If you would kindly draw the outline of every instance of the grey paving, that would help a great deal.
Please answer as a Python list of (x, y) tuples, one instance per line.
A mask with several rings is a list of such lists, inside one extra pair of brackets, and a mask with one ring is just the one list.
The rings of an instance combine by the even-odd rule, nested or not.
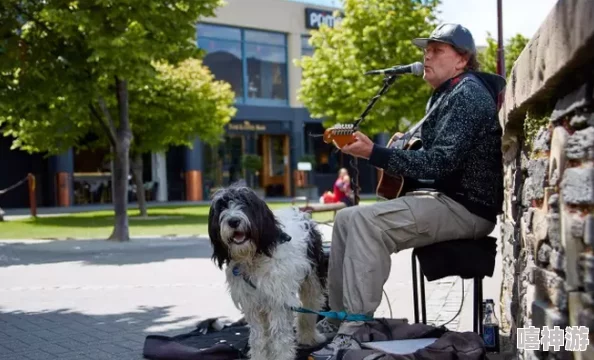
[[(96, 240), (30, 241), (0, 241), (0, 359), (62, 359), (141, 359), (144, 339), (149, 334), (174, 335), (189, 331), (202, 319), (222, 316), (234, 321), (241, 316), (227, 295), (223, 273), (210, 261), (210, 244), (207, 238), (156, 238), (152, 239), (136, 239), (124, 244)], [(388, 298), (384, 298), (378, 311), (377, 316), (390, 316), (389, 303), (392, 309), (392, 317), (407, 318), (413, 322), (410, 250), (392, 256), (393, 263), (391, 275), (385, 287)], [(459, 280), (448, 278), (427, 284), (429, 321), (445, 322), (455, 312), (461, 299)], [(471, 324), (464, 320), (468, 315), (472, 290), (469, 284), (466, 288), (468, 295), (462, 315), (447, 327), (457, 330), (471, 329)], [(493, 286), (485, 285), (485, 292), (496, 291)], [(323, 227), (327, 235), (331, 228)]]

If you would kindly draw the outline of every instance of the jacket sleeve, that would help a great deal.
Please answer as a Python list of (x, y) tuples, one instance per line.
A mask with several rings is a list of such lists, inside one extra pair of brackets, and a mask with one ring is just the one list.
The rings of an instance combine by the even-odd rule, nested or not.
[(422, 151), (414, 151), (389, 148), (375, 144), (368, 163), (382, 169), (391, 175), (401, 175), (415, 179), (439, 179), (448, 175), (460, 165), (468, 152), (472, 151), (473, 143), (482, 136), (486, 127), (486, 122), (496, 110), (493, 98), (483, 90), (481, 86), (469, 80), (469, 83), (459, 87), (452, 92), (445, 106), (440, 112), (441, 117), (436, 128), (436, 137), (430, 148)]

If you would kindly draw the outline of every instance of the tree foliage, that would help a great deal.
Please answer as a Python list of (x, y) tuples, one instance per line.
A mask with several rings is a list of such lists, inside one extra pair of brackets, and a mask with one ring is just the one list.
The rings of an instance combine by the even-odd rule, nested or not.
[[(505, 63), (506, 75), (508, 77), (515, 62), (529, 41), (529, 39), (517, 33), (514, 37), (510, 38), (504, 46), (504, 57)], [(487, 33), (487, 48), (478, 54), (478, 59), (481, 65), (481, 70), (486, 72), (497, 73), (497, 47), (498, 49), (497, 40), (489, 33)]]
[[(302, 68), (303, 76), (298, 96), (313, 117), (326, 117), (326, 126), (338, 123), (351, 123), (358, 118), (372, 98), (377, 94), (383, 83), (381, 76), (365, 76), (364, 73), (369, 70), (422, 61), (422, 51), (412, 44), (411, 40), (416, 37), (428, 36), (435, 27), (435, 10), (439, 2), (435, 0), (429, 1), (401, 0), (344, 0), (344, 19), (338, 27), (330, 28), (325, 25), (313, 32), (309, 43), (316, 49), (311, 57), (305, 56), (295, 62)], [(424, 113), (427, 100), (431, 90), (420, 77), (406, 75), (399, 78), (375, 105), (372, 111), (360, 125), (362, 130), (370, 134), (386, 131), (394, 132), (403, 130), (411, 123), (418, 121)]]
[[(178, 1), (134, 0), (99, 0), (77, 1), (51, 0), (5, 0), (0, 3), (0, 123), (5, 135), (17, 137), (12, 146), (31, 152), (60, 153), (78, 143), (89, 132), (100, 129), (109, 141), (114, 161), (113, 181), (116, 224), (112, 238), (123, 241), (129, 239), (127, 217), (127, 180), (129, 172), (128, 156), (133, 137), (131, 120), (137, 119), (137, 114), (130, 116), (130, 111), (139, 111), (131, 95), (143, 86), (169, 88), (166, 68), (155, 64), (175, 63), (200, 54), (195, 41), (195, 23), (203, 16), (213, 16), (216, 8), (222, 4), (222, 0)], [(173, 113), (183, 114), (186, 103)], [(163, 70), (159, 81), (159, 66)]]
[(236, 113), (234, 105), (235, 95), (227, 82), (217, 81), (209, 70), (200, 59), (190, 58), (175, 65), (163, 62), (155, 64), (157, 71), (157, 76), (151, 80), (151, 84), (141, 84), (130, 89), (130, 102), (132, 129), (134, 137), (131, 149), (135, 152), (144, 153), (154, 151), (164, 151), (170, 146), (191, 146), (198, 135), (202, 141), (212, 144), (218, 142), (224, 131), (224, 127)]

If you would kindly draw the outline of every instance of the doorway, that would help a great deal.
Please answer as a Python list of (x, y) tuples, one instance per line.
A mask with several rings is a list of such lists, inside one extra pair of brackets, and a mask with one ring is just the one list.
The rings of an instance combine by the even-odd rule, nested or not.
[(258, 138), (258, 147), (262, 153), (263, 165), (261, 180), (261, 185), (265, 190), (267, 196), (282, 196), (289, 197), (291, 193), (290, 173), (289, 168), (289, 135), (263, 135)]

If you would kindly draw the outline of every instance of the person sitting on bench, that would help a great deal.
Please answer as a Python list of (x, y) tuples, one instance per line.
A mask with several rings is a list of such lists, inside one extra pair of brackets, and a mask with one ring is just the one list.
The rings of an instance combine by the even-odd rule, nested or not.
[[(480, 72), (473, 35), (463, 26), (456, 24), (442, 24), (433, 31), (429, 38), (414, 39), (413, 43), (424, 50), (424, 80), (434, 89), (429, 101), (420, 137), (423, 145), (422, 151), (405, 150), (377, 145), (361, 132), (354, 133), (357, 141), (340, 149), (345, 153), (369, 160), (370, 164), (393, 176), (401, 175), (407, 180), (434, 179), (429, 190), (422, 189), (427, 185), (422, 184), (393, 199), (364, 206), (353, 206), (338, 211), (333, 228), (328, 271), (328, 303), (331, 311), (372, 316), (381, 302), (383, 287), (389, 276), (391, 264), (390, 254), (403, 250), (455, 239), (482, 239), (493, 231), (503, 205), (503, 172), (501, 146), (502, 131), (497, 116), (497, 98), (505, 83), (505, 79), (497, 75)], [(318, 323), (319, 330), (334, 341), (311, 355), (313, 359), (328, 359), (340, 349), (358, 348), (358, 343), (349, 337), (363, 324), (357, 321), (343, 321), (325, 318)]]
[(354, 205), (351, 196), (350, 178), (348, 172), (346, 168), (341, 168), (338, 173), (338, 176), (333, 185), (333, 192), (327, 192), (324, 196), (324, 203), (330, 203), (343, 202), (346, 206), (350, 206)]

